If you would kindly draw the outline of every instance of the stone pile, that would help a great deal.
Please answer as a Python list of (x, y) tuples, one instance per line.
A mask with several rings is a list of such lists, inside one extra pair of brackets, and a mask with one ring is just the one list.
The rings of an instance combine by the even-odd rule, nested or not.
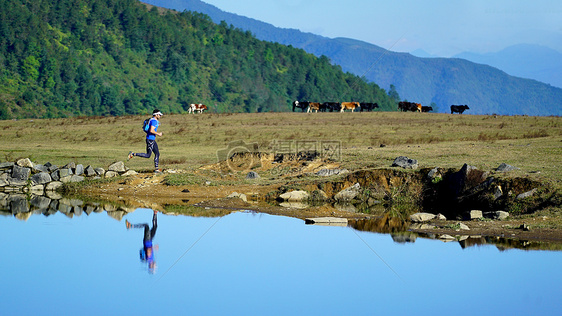
[(33, 163), (29, 158), (25, 158), (12, 162), (0, 162), (0, 192), (11, 193), (9, 192), (31, 193), (39, 195), (43, 195), (47, 192), (51, 192), (55, 191), (65, 183), (75, 182), (79, 182), (87, 179), (106, 178), (136, 174), (136, 172), (125, 167), (124, 162), (117, 162), (109, 166), (107, 171), (102, 168), (95, 168), (91, 166), (84, 167), (82, 164), (69, 163), (63, 167), (59, 167), (50, 163), (42, 164)]

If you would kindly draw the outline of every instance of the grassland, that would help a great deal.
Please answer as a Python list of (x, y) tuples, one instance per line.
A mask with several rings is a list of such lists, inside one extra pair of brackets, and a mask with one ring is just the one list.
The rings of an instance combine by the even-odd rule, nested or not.
[[(460, 168), (464, 162), (484, 170), (492, 170), (503, 162), (521, 168), (513, 174), (547, 179), (559, 187), (562, 176), (560, 161), (562, 154), (562, 118), (556, 117), (450, 115), (443, 114), (384, 112), (365, 113), (276, 113), (168, 115), (162, 117), (160, 130), (164, 134), (158, 141), (161, 153), (161, 167), (190, 170), (217, 161), (217, 151), (226, 148), (230, 142), (241, 140), (247, 143), (258, 143), (260, 151), (271, 152), (277, 150), (275, 144), (281, 142), (295, 147), (298, 142), (319, 142), (334, 141), (341, 144), (340, 163), (349, 169), (388, 167), (397, 156), (405, 156), (418, 160), (421, 167)], [(59, 165), (74, 161), (81, 164), (105, 167), (116, 161), (124, 161), (129, 150), (140, 152), (144, 151), (144, 135), (141, 129), (143, 116), (124, 116), (120, 117), (87, 117), (60, 119), (20, 120), (0, 121), (0, 161), (13, 161), (18, 158), (27, 157), (38, 163), (50, 162)], [(126, 164), (136, 170), (147, 170), (152, 168), (151, 160), (133, 159)]]

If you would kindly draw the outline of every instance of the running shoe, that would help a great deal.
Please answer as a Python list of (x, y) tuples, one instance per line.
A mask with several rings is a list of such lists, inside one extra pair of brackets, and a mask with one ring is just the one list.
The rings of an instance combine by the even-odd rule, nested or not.
[(162, 170), (160, 169), (155, 169), (154, 173), (157, 174), (161, 174), (162, 172)]
[(133, 226), (132, 225), (128, 220), (125, 221), (126, 225), (126, 228), (129, 229)]
[(129, 160), (134, 156), (132, 151), (130, 151), (128, 155), (127, 160)]

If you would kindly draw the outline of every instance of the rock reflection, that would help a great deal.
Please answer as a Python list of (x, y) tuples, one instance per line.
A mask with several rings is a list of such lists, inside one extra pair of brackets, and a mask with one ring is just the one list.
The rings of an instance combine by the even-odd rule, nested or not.
[(136, 208), (130, 208), (122, 205), (118, 206), (109, 203), (87, 202), (74, 198), (66, 198), (59, 195), (51, 195), (50, 197), (46, 195), (29, 195), (18, 193), (0, 193), (0, 214), (8, 216), (12, 215), (17, 219), (27, 221), (33, 214), (40, 215), (49, 216), (59, 212), (70, 218), (76, 216), (89, 215), (94, 212), (100, 213), (105, 211), (111, 217), (117, 220), (121, 220), (127, 213), (133, 212)]
[(409, 228), (410, 222), (400, 218), (396, 217), (392, 217), (389, 213), (386, 213), (381, 216), (376, 218), (362, 219), (349, 219), (349, 226), (350, 226), (357, 230), (364, 231), (376, 232), (381, 233), (395, 233), (404, 232)]

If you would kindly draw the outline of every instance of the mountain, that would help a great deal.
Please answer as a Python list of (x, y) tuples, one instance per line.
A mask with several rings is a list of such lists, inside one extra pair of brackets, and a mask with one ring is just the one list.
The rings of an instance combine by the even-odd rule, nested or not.
[(562, 53), (550, 48), (538, 45), (524, 44), (519, 44), (508, 47), (498, 52), (492, 53), (481, 54), (466, 52), (455, 55), (454, 57), (468, 60), (476, 63), (489, 65), (502, 70), (509, 74), (514, 76), (533, 79), (553, 85), (560, 88), (562, 87)]
[(447, 112), (451, 104), (467, 104), (471, 107), (467, 114), (489, 114), (562, 115), (562, 89), (530, 79), (524, 79), (512, 76), (494, 67), (478, 64), (458, 58), (421, 58), (405, 53), (392, 52), (372, 44), (347, 38), (328, 38), (292, 29), (277, 28), (270, 24), (234, 14), (224, 12), (213, 6), (198, 0), (144, 0), (148, 3), (180, 11), (193, 10), (206, 14), (216, 23), (223, 21), (243, 30), (248, 30), (260, 39), (300, 48), (317, 56), (327, 56), (333, 64), (340, 65), (342, 69), (362, 77), (388, 90), (393, 84), (402, 99), (418, 102), (424, 105), (436, 104), (439, 112)]
[(214, 112), (245, 112), (290, 111), (293, 100), (328, 101), (358, 100), (364, 102), (377, 102), (382, 110), (394, 110), (396, 105), (383, 89), (330, 63), (327, 57), (317, 57), (301, 49), (256, 39), (252, 34), (222, 23), (214, 24), (207, 15), (193, 11), (179, 12), (150, 6), (134, 0), (0, 0), (0, 119), (68, 117), (66, 116), (119, 115), (150, 113), (154, 107), (168, 113), (185, 113), (191, 103), (204, 103)]

